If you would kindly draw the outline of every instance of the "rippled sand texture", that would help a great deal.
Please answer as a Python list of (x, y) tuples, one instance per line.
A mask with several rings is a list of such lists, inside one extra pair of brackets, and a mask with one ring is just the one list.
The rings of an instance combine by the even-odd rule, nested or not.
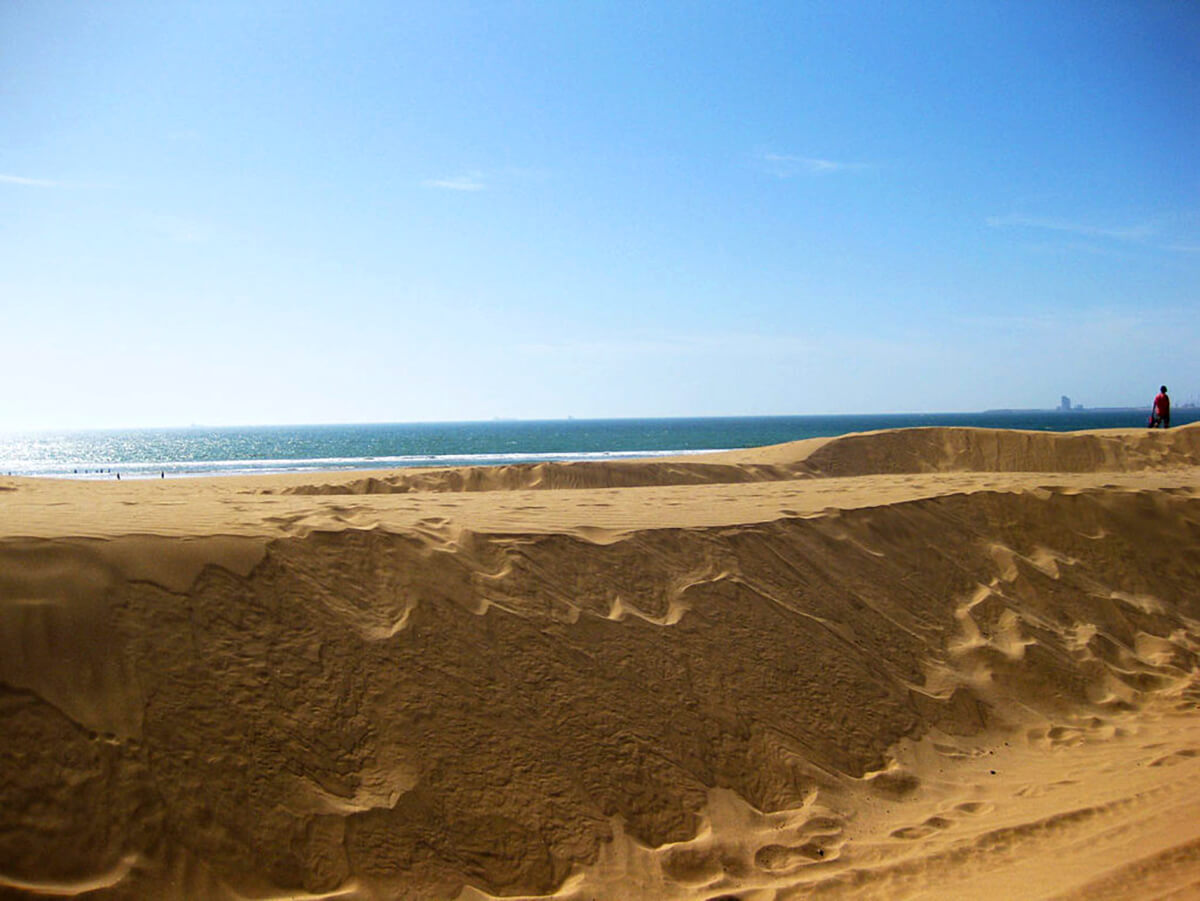
[(1200, 426), (1161, 432), (1034, 433), (959, 429), (886, 431), (680, 460), (115, 483), (0, 480), (0, 894), (147, 898), (887, 898), (1125, 898), (1200, 897)]

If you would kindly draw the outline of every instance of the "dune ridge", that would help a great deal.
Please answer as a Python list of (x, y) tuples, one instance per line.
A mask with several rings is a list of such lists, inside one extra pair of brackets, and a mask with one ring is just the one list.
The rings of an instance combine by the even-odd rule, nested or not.
[(834, 438), (818, 438), (753, 449), (652, 460), (579, 461), (407, 470), (342, 479), (342, 473), (316, 481), (262, 489), (264, 493), (307, 494), (352, 494), (638, 487), (656, 485), (733, 484), (812, 477), (951, 472), (1126, 472), (1170, 466), (1200, 466), (1200, 428), (1186, 427), (1156, 434), (1147, 430), (1116, 430), (1076, 433), (1058, 433), (976, 428), (928, 427), (853, 434)]
[[(537, 465), (493, 473), (402, 473), (122, 486), (9, 482), (4, 502), (34, 492), (27, 519), (0, 521), (0, 889), (19, 896), (464, 898), (551, 896), (564, 898), (1079, 897), (1110, 871), (1113, 897), (1134, 897), (1151, 874), (1166, 891), (1200, 880), (1200, 592), (1199, 427), (1161, 433), (1038, 434), (946, 429), (885, 432), (726, 454), (716, 461)], [(523, 492), (535, 487), (544, 507), (535, 529), (485, 527), (477, 507), (441, 506), (445, 491)], [(205, 539), (160, 528), (161, 504), (220, 493)], [(838, 489), (803, 511), (778, 511), (772, 494), (747, 502), (752, 483), (794, 481)], [(108, 537), (76, 534), (48, 499), (83, 493), (108, 516)], [(645, 486), (677, 486), (660, 527), (614, 528)], [(715, 497), (679, 480), (719, 486), (762, 514), (713, 524), (703, 510)], [(325, 504), (321, 527), (290, 532), (289, 503)], [(339, 499), (382, 484), (381, 497), (365, 525)], [(886, 501), (837, 504), (859, 479)], [(579, 519), (580, 501), (608, 505), (601, 526)], [(960, 473), (991, 474), (961, 491)], [(1029, 483), (1005, 473), (1053, 474)]]

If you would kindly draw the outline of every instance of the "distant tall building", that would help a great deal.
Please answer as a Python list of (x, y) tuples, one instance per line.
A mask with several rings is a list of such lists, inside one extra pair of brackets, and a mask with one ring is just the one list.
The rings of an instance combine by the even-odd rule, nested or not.
[(1071, 411), (1072, 407), (1070, 398), (1065, 395), (1061, 396), (1061, 400), (1059, 409), (1062, 411)]

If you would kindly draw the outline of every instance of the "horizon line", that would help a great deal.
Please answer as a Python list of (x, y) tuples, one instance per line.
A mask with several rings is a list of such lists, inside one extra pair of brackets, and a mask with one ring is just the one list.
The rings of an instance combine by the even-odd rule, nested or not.
[[(1039, 407), (996, 407), (966, 410), (922, 410), (875, 412), (725, 414), (625, 416), (494, 417), (479, 419), (380, 420), (289, 422), (197, 423), (166, 425), (156, 424), (70, 426), (56, 425), (0, 427), (0, 434), (145, 430), (164, 431), (208, 429), (293, 428), (319, 428), (373, 426), (470, 425), (518, 423), (614, 422), (810, 418), (840, 419), (881, 417), (926, 416), (956, 416), (1041, 413), (1076, 414), (1136, 411), (1150, 408), (1148, 403), (1134, 405), (1122, 404), (1073, 407), (1066, 411), (1057, 406)], [(1176, 403), (1174, 409), (1200, 409), (1195, 400)]]

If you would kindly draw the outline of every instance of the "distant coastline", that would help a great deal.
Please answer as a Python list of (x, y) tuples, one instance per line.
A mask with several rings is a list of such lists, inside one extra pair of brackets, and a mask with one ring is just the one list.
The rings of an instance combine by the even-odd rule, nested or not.
[[(1150, 403), (1143, 406), (1103, 407), (1093, 407), (1075, 406), (1070, 409), (1064, 409), (1060, 407), (1038, 408), (996, 408), (983, 410), (981, 415), (1030, 415), (1053, 414), (1071, 415), (1084, 414), (1111, 414), (1115, 415), (1145, 413), (1150, 409)], [(1172, 410), (1191, 410), (1200, 409), (1196, 403), (1187, 402), (1172, 405)]]

